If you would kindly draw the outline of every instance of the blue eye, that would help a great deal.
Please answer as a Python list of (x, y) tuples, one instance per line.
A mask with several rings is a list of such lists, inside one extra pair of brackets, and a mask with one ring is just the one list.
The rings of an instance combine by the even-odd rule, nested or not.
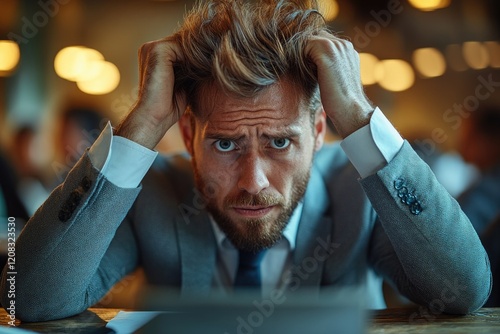
[(233, 151), (236, 147), (235, 143), (233, 141), (224, 139), (220, 139), (222, 140), (217, 140), (214, 144), (216, 149), (219, 151), (224, 152), (228, 152)]
[(279, 149), (279, 150), (287, 148), (290, 144), (290, 140), (286, 138), (277, 138), (271, 140), (271, 147), (275, 149)]

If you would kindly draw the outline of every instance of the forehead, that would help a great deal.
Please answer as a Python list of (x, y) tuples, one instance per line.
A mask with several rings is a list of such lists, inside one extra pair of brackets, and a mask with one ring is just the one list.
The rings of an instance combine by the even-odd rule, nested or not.
[(207, 125), (211, 126), (252, 125), (264, 125), (279, 122), (285, 124), (291, 122), (309, 114), (303, 94), (299, 87), (287, 80), (283, 80), (262, 90), (251, 97), (244, 97), (238, 96), (224, 92), (213, 85), (208, 86), (201, 90), (198, 100), (196, 113), (198, 120)]

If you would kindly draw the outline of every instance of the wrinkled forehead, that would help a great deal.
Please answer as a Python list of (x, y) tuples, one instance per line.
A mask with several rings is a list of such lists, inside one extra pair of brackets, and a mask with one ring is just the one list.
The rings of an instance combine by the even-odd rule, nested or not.
[(259, 117), (276, 119), (285, 118), (295, 118), (299, 117), (304, 113), (309, 113), (303, 92), (300, 87), (289, 80), (283, 80), (261, 90), (250, 97), (245, 97), (224, 91), (217, 84), (213, 83), (200, 86), (196, 96), (192, 104), (192, 111), (198, 121), (205, 122), (209, 121), (214, 122), (235, 119), (244, 114), (248, 117), (253, 118), (259, 118)]

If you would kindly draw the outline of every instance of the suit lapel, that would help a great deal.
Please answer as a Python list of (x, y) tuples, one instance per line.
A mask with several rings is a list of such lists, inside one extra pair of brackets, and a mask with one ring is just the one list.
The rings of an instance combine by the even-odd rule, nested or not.
[(210, 291), (216, 265), (217, 248), (215, 239), (210, 222), (209, 216), (202, 206), (201, 198), (194, 185), (193, 178), (192, 167), (189, 159), (184, 156), (178, 158), (171, 162), (178, 172), (180, 176), (172, 180), (177, 194), (181, 200), (178, 206), (181, 213), (176, 216), (176, 228), (178, 240), (181, 264), (181, 294), (188, 294), (207, 295)]
[(196, 214), (190, 217), (188, 222), (182, 218), (177, 219), (177, 228), (179, 239), (181, 262), (182, 294), (187, 294), (208, 295), (211, 289), (216, 263), (217, 246), (208, 215), (203, 209)]
[(313, 167), (311, 171), (311, 175), (304, 199), (304, 204), (297, 235), (296, 246), (293, 256), (293, 261), (294, 265), (292, 270), (293, 280), (298, 286), (310, 289), (314, 287), (317, 289), (320, 285), (323, 269), (323, 258), (317, 255), (326, 251), (318, 252), (319, 248), (323, 248), (328, 245), (331, 225), (330, 220), (325, 214), (329, 204), (329, 196), (323, 180), (319, 172)]

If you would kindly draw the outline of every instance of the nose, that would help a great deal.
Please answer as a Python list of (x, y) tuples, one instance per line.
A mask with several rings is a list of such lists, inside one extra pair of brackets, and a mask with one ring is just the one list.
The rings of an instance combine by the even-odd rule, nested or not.
[(238, 187), (240, 190), (244, 190), (253, 195), (255, 195), (269, 186), (269, 181), (266, 175), (266, 167), (265, 161), (258, 157), (254, 155), (250, 155), (244, 159), (241, 159), (239, 167), (241, 172), (240, 173), (238, 183)]

